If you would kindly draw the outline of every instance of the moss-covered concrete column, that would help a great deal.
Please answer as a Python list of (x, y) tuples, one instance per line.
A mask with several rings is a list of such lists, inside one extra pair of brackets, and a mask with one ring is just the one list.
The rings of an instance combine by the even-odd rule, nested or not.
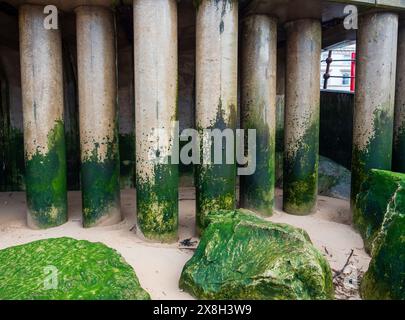
[(173, 160), (174, 152), (180, 152), (175, 147), (175, 122), (177, 118), (177, 83), (178, 79), (177, 26), (177, 0), (134, 0), (134, 49), (135, 89), (136, 175), (138, 229), (149, 240), (164, 242), (172, 242), (177, 240), (178, 220), (178, 164)]
[(242, 36), (241, 77), (241, 125), (245, 132), (249, 129), (256, 129), (256, 170), (253, 175), (241, 176), (241, 206), (265, 215), (272, 215), (274, 199), (275, 171), (275, 140), (276, 118), (276, 91), (277, 57), (277, 20), (264, 15), (253, 15), (246, 18), (243, 22)]
[(320, 97), (320, 64), (321, 42), (321, 25), (319, 20), (304, 19), (287, 23), (285, 27), (287, 33), (286, 66), (285, 136), (284, 166), (283, 170), (284, 174), (284, 209), (287, 213), (300, 215), (311, 214), (316, 208), (318, 176), (319, 148), (319, 119)]
[(364, 15), (359, 18), (359, 29), (357, 35), (357, 71), (353, 135), (352, 170), (351, 202), (353, 206), (361, 185), (371, 168), (391, 170), (392, 152), (394, 105), (397, 49), (398, 25), (398, 18), (397, 14), (385, 12)]
[[(203, 141), (203, 129), (235, 129), (237, 109), (237, 69), (238, 47), (238, 1), (230, 0), (204, 0), (198, 1), (197, 12), (196, 37), (196, 126), (200, 133), (201, 141)], [(222, 164), (215, 164), (211, 155), (211, 163), (202, 163), (196, 166), (196, 195), (197, 229), (201, 230), (206, 226), (205, 219), (206, 215), (210, 210), (227, 209), (235, 209), (235, 196), (236, 168), (235, 164), (227, 164), (225, 159), (227, 147), (223, 147)], [(209, 146), (203, 146), (202, 154), (204, 154), (204, 148)], [(211, 145), (211, 150), (215, 149)]]
[(392, 170), (398, 172), (405, 173), (405, 19), (401, 19), (399, 22), (398, 39), (397, 67), (396, 82), (395, 104), (394, 127), (393, 156)]
[(25, 159), (26, 165), (26, 184), (28, 215), (28, 225), (33, 228), (46, 228), (61, 225), (67, 221), (66, 163), (66, 155), (63, 116), (63, 84), (61, 40), (60, 30), (49, 30), (44, 28), (44, 15), (42, 6), (22, 5), (19, 11), (21, 70), (24, 128)]
[(113, 13), (108, 8), (93, 6), (81, 6), (76, 9), (76, 17), (78, 65), (79, 115), (81, 154), (81, 184), (83, 204), (83, 223), (84, 227), (112, 225), (121, 221), (120, 204), (120, 193), (119, 156), (117, 118), (117, 87), (115, 37), (115, 25)]

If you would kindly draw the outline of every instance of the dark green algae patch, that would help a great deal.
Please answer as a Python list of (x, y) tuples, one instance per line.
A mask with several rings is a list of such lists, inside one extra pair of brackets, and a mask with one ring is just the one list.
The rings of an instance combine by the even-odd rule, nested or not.
[(208, 224), (206, 217), (211, 210), (231, 210), (235, 208), (236, 202), (236, 169), (235, 165), (229, 165), (225, 164), (221, 165), (214, 165), (197, 166), (196, 169), (195, 181), (196, 185), (196, 208), (197, 210), (196, 223), (198, 231), (202, 233)]
[(61, 225), (67, 221), (67, 190), (66, 167), (66, 153), (65, 144), (64, 125), (62, 121), (56, 121), (54, 128), (48, 133), (48, 153), (42, 154), (38, 149), (29, 159), (26, 154), (26, 169), (25, 175), (27, 203), (29, 214), (33, 224), (39, 228), (48, 228)]
[[(235, 209), (236, 203), (236, 179), (237, 171), (235, 157), (235, 153), (233, 156), (233, 164), (226, 164), (226, 155), (227, 151), (224, 139), (222, 141), (223, 145), (222, 152), (222, 164), (215, 164), (215, 146), (211, 138), (211, 155), (210, 164), (204, 164), (201, 158), (201, 164), (195, 166), (196, 205), (196, 225), (198, 233), (202, 233), (207, 225), (206, 216), (210, 211), (217, 210), (231, 210)], [(213, 130), (218, 129), (222, 132), (227, 129), (234, 129), (236, 126), (236, 108), (234, 104), (227, 107), (230, 111), (229, 121), (225, 121), (222, 101), (220, 98), (217, 109), (217, 115), (211, 126), (207, 130)], [(204, 152), (203, 140), (204, 128), (197, 128), (200, 136), (200, 155), (203, 156)], [(235, 146), (236, 140), (233, 141)]]
[(319, 121), (315, 120), (308, 128), (301, 141), (298, 142), (299, 146), (295, 156), (292, 158), (285, 154), (283, 169), (283, 188), (284, 192), (283, 203), (284, 210), (290, 214), (305, 215), (312, 213), (316, 207), (318, 188), (319, 145)]
[(199, 299), (223, 299), (240, 300), (247, 299), (280, 300), (333, 299), (334, 293), (331, 270), (327, 261), (323, 256), (312, 244), (306, 232), (288, 225), (272, 223), (259, 218), (247, 211), (238, 210), (210, 212), (206, 219), (209, 224), (204, 232), (199, 245), (194, 255), (186, 264), (182, 272), (179, 287)]
[[(100, 243), (94, 243), (67, 238), (57, 238), (37, 241), (27, 244), (0, 250), (0, 300), (150, 300), (150, 295), (142, 289), (135, 273), (131, 266), (126, 263), (122, 256), (112, 249)], [(46, 272), (51, 266), (56, 272), (56, 289), (50, 289), (46, 287), (46, 280), (50, 275)]]
[(373, 242), (377, 235), (382, 225), (389, 204), (393, 196), (405, 181), (405, 175), (403, 174), (380, 170), (372, 169), (368, 174), (367, 178), (361, 186), (359, 193), (357, 196), (353, 209), (353, 221), (354, 225), (361, 235), (364, 240), (366, 251), (371, 252), (372, 250)]
[[(274, 197), (275, 175), (275, 135), (272, 136), (268, 125), (251, 110), (251, 115), (245, 115), (244, 126), (244, 130), (252, 129), (256, 129), (256, 171), (252, 175), (240, 177), (240, 197), (241, 207), (251, 210), (265, 216), (271, 216), (273, 213)], [(245, 133), (245, 141), (247, 141), (247, 130)]]
[(89, 227), (96, 226), (101, 220), (109, 215), (120, 211), (120, 168), (119, 153), (117, 143), (113, 142), (106, 142), (107, 146), (107, 154), (104, 160), (100, 162), (98, 152), (99, 144), (95, 144), (95, 147), (91, 155), (82, 161), (81, 168), (82, 202), (83, 200), (83, 227)]
[(398, 188), (389, 201), (382, 225), (377, 234), (373, 243), (372, 258), (369, 268), (362, 281), (360, 287), (360, 292), (363, 299), (378, 300), (387, 300), (391, 299), (398, 300), (405, 300), (405, 174), (399, 184)]
[(136, 175), (137, 214), (139, 229), (145, 237), (150, 240), (168, 243), (177, 241), (178, 237), (178, 190), (179, 176), (178, 165), (172, 164), (155, 164), (154, 171), (154, 181), (145, 181)]
[(353, 206), (357, 196), (359, 194), (362, 183), (366, 180), (369, 172), (372, 169), (391, 170), (392, 164), (392, 152), (393, 130), (393, 117), (386, 112), (387, 111), (377, 110), (374, 113), (374, 123), (373, 127), (375, 131), (373, 136), (369, 141), (366, 147), (361, 150), (354, 145), (353, 144), (352, 163), (352, 174), (351, 197), (351, 204)]

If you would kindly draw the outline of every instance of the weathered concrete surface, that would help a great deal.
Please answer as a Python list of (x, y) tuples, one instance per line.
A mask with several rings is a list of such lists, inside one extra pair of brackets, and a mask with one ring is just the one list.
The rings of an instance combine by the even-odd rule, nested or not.
[[(236, 129), (237, 105), (238, 37), (238, 2), (234, 0), (222, 0), (216, 1), (204, 0), (199, 2), (197, 10), (196, 43), (196, 126), (203, 141), (203, 129)], [(204, 220), (207, 213), (212, 210), (219, 209), (235, 209), (236, 164), (225, 164), (226, 147), (223, 147), (222, 164), (213, 164), (211, 156), (211, 164), (203, 164), (196, 166), (196, 182), (197, 194), (196, 198), (197, 212), (197, 226), (201, 231), (205, 225)], [(203, 146), (201, 154), (213, 149), (209, 146)]]
[(398, 18), (397, 14), (385, 12), (368, 14), (360, 17), (357, 44), (357, 82), (355, 101), (352, 162), (352, 179), (351, 202), (353, 206), (362, 183), (366, 178), (369, 170), (373, 169), (391, 170), (392, 151), (394, 104), (397, 50)]
[(312, 213), (316, 206), (318, 173), (319, 131), (319, 116), (320, 94), (319, 88), (320, 78), (321, 30), (320, 21), (309, 19), (290, 22), (286, 24), (287, 40), (286, 81), (285, 122), (284, 130), (285, 134), (284, 175), (284, 209), (287, 213), (302, 215)]
[(45, 228), (59, 225), (67, 222), (66, 164), (66, 156), (63, 117), (63, 87), (61, 37), (59, 30), (48, 30), (44, 28), (44, 20), (43, 7), (39, 6), (25, 5), (20, 8), (19, 17), (20, 33), (21, 75), (23, 99), (25, 158), (26, 166), (26, 180), (28, 215), (28, 225), (33, 228)]
[(175, 143), (174, 138), (175, 130), (174, 123), (177, 119), (178, 54), (177, 49), (177, 4), (175, 0), (134, 0), (134, 60), (135, 76), (136, 164), (137, 212), (139, 229), (147, 239), (165, 242), (177, 241), (178, 217), (178, 165), (171, 162), (175, 151)]
[(401, 19), (399, 24), (398, 37), (397, 69), (396, 74), (395, 108), (394, 117), (394, 133), (392, 161), (392, 169), (397, 172), (405, 173), (405, 20)]
[(101, 7), (82, 6), (76, 9), (77, 21), (76, 20), (77, 33), (78, 73), (80, 130), (81, 152), (81, 174), (83, 206), (83, 225), (87, 227), (117, 224), (121, 219), (120, 206), (119, 159), (117, 115), (117, 84), (115, 42), (115, 27), (114, 16), (109, 9)]
[(277, 53), (277, 20), (264, 15), (251, 15), (243, 21), (241, 68), (241, 128), (245, 130), (256, 129), (256, 170), (253, 175), (241, 176), (241, 207), (266, 215), (272, 215), (273, 211), (274, 197), (275, 174), (276, 97)]

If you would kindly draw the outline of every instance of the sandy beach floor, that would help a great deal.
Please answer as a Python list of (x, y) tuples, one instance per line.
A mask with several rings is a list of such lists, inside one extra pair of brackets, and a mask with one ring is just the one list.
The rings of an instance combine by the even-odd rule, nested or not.
[[(68, 237), (95, 242), (101, 242), (117, 250), (135, 270), (142, 285), (151, 295), (152, 299), (192, 299), (192, 297), (178, 288), (178, 282), (183, 266), (191, 257), (193, 253), (192, 248), (185, 248), (179, 243), (171, 245), (165, 245), (145, 242), (135, 234), (135, 190), (122, 190), (121, 206), (125, 220), (116, 226), (88, 229), (83, 229), (81, 225), (81, 197), (80, 192), (69, 192), (69, 222), (60, 227), (47, 230), (31, 230), (26, 225), (26, 206), (24, 193), (0, 193), (0, 249), (46, 238)], [(361, 236), (351, 227), (351, 215), (348, 201), (346, 201), (319, 196), (317, 212), (312, 215), (303, 217), (288, 215), (282, 212), (282, 197), (281, 191), (277, 190), (277, 194), (275, 214), (270, 220), (275, 222), (286, 223), (305, 229), (310, 236), (315, 246), (325, 255), (334, 271), (337, 275), (335, 279), (337, 298), (342, 299), (358, 299), (358, 293), (356, 287), (358, 278), (367, 270), (370, 258), (365, 252)], [(179, 241), (195, 237), (195, 194), (193, 188), (182, 188), (180, 192), (180, 220)]]

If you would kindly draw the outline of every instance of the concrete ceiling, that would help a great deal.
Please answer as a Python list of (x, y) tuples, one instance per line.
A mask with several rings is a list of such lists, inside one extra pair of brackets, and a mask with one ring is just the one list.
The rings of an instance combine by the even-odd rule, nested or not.
[[(349, 3), (357, 5), (360, 12), (371, 10), (405, 10), (405, 0), (332, 0), (328, 1), (324, 0), (239, 0), (240, 7), (243, 14), (252, 14), (256, 13), (272, 15), (278, 18), (280, 26), (279, 41), (283, 42), (284, 38), (282, 25), (288, 21), (305, 18), (321, 19), (323, 23), (323, 48), (338, 42), (350, 40), (355, 40), (356, 34), (354, 30), (349, 31), (344, 29), (341, 21), (345, 17), (344, 9), (345, 5)], [(61, 11), (70, 12), (75, 8), (82, 5), (98, 5), (110, 7), (124, 4), (128, 5), (132, 4), (133, 0), (28, 0), (0, 0), (0, 12), (16, 15), (18, 6), (27, 3), (46, 5), (52, 4), (57, 6)], [(182, 32), (194, 35), (195, 21), (195, 13), (193, 5), (193, 0), (177, 0), (180, 2), (179, 7), (179, 13), (182, 17), (179, 20), (179, 27)], [(3, 20), (0, 25), (5, 25), (7, 21)], [(9, 41), (13, 41), (11, 36)]]
[[(324, 8), (328, 8), (331, 2), (340, 3), (350, 3), (362, 6), (371, 7), (392, 8), (397, 9), (401, 8), (405, 9), (405, 0), (332, 0), (330, 1), (322, 0), (239, 0), (241, 9), (247, 7), (249, 12), (275, 14), (279, 16), (281, 20), (291, 20), (298, 16), (304, 16), (308, 17), (322, 14)], [(57, 6), (61, 11), (70, 11), (81, 5), (97, 5), (113, 7), (119, 4), (131, 4), (133, 0), (46, 0), (1, 0), (0, 2), (5, 2), (17, 7), (22, 4), (27, 3), (46, 5), (52, 4)], [(186, 1), (192, 2), (192, 0), (179, 0)]]

